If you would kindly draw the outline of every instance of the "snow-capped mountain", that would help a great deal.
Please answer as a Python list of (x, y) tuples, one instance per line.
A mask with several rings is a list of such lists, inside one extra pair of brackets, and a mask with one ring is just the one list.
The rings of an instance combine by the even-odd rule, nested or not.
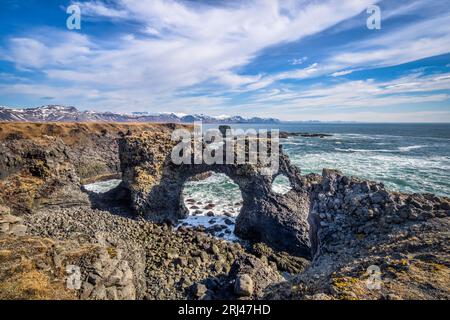
[(130, 114), (121, 114), (109, 112), (79, 111), (76, 107), (56, 105), (50, 105), (35, 108), (13, 109), (5, 107), (0, 107), (0, 122), (96, 122), (163, 122), (186, 123), (191, 123), (195, 121), (201, 121), (204, 123), (226, 123), (230, 124), (237, 123), (278, 123), (279, 119), (254, 117), (252, 118), (246, 118), (239, 116), (220, 116), (216, 117), (199, 114), (190, 115), (179, 113), (160, 113), (152, 114), (144, 112), (134, 112)]

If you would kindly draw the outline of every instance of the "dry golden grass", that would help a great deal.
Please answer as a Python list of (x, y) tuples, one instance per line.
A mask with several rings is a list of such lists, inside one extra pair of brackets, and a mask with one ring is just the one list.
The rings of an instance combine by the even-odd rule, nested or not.
[(67, 146), (90, 141), (93, 134), (98, 136), (107, 135), (117, 136), (119, 132), (125, 133), (129, 130), (135, 133), (151, 131), (167, 131), (169, 128), (167, 124), (149, 123), (124, 123), (102, 122), (65, 123), (38, 123), (16, 122), (0, 123), (0, 141), (12, 136), (37, 141), (46, 136), (61, 138)]
[[(0, 300), (65, 300), (76, 299), (75, 292), (68, 290), (60, 271), (55, 268), (52, 262), (50, 253), (53, 249), (54, 242), (48, 239), (28, 237), (8, 237), (0, 240)], [(42, 269), (37, 266), (44, 265), (51, 267), (50, 269)]]
[(65, 288), (65, 284), (61, 281), (52, 281), (49, 276), (42, 272), (37, 270), (31, 270), (22, 273), (18, 273), (0, 284), (0, 299), (5, 300), (71, 300), (75, 299), (75, 295)]

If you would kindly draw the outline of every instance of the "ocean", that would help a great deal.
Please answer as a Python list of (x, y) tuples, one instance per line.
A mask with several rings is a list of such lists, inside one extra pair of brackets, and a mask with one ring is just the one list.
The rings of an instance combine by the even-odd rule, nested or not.
[[(292, 162), (300, 168), (303, 174), (314, 173), (321, 173), (323, 168), (337, 169), (348, 175), (383, 182), (389, 190), (416, 193), (432, 193), (443, 196), (450, 196), (450, 124), (390, 124), (332, 123), (295, 123), (290, 124), (264, 125), (232, 125), (233, 128), (276, 129), (288, 132), (323, 133), (333, 135), (325, 138), (293, 137), (280, 140), (284, 150), (289, 156)], [(205, 126), (206, 129), (212, 126)]]

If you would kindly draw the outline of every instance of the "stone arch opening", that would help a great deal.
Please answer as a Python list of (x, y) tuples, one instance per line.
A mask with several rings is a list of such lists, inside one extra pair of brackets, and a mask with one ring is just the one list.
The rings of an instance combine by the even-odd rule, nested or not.
[(234, 233), (235, 222), (243, 207), (243, 198), (240, 188), (230, 177), (223, 173), (219, 173), (212, 171), (205, 171), (207, 172), (195, 175), (185, 181), (182, 187), (181, 200), (180, 206), (185, 208), (189, 215), (184, 219), (180, 220), (179, 225), (189, 227), (203, 226), (208, 233), (214, 236), (228, 240), (238, 240)]
[(177, 226), (180, 221), (188, 217), (188, 210), (184, 204), (183, 189), (184, 183), (193, 176), (210, 171), (225, 174), (239, 186), (243, 200), (243, 206), (236, 219), (235, 234), (242, 239), (249, 240), (253, 242), (263, 242), (278, 250), (283, 250), (295, 255), (304, 256), (310, 256), (309, 226), (307, 220), (311, 202), (306, 181), (301, 175), (299, 169), (291, 164), (287, 155), (280, 149), (276, 172), (289, 178), (292, 190), (284, 195), (278, 195), (270, 190), (275, 175), (267, 174), (267, 168), (259, 163), (208, 164), (204, 162), (196, 163), (192, 157), (190, 163), (176, 164), (172, 162), (171, 157), (174, 142), (159, 136), (144, 135), (125, 137), (118, 141), (125, 187), (130, 191), (130, 206), (136, 214), (140, 214), (156, 222), (166, 222)]

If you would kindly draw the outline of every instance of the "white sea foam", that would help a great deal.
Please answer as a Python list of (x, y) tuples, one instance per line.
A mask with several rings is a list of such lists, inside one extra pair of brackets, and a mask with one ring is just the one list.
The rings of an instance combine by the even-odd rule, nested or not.
[(400, 147), (397, 149), (403, 152), (407, 152), (412, 150), (419, 149), (426, 147), (427, 146), (419, 145), (412, 145), (414, 146)]
[(278, 175), (274, 180), (271, 187), (271, 190), (274, 192), (282, 195), (287, 193), (292, 189), (290, 185), (290, 183), (287, 177), (283, 175)]
[[(202, 226), (206, 228), (215, 226), (216, 225), (224, 226), (226, 228), (218, 232), (214, 235), (215, 237), (229, 241), (239, 241), (240, 239), (234, 234), (235, 224), (235, 217), (226, 217), (222, 216), (218, 217), (198, 216), (194, 216), (190, 215), (185, 219), (179, 221), (177, 228), (182, 226), (189, 227), (195, 227)], [(232, 224), (227, 224), (225, 221), (226, 219), (230, 223), (231, 220)]]
[[(183, 196), (185, 204), (189, 211), (189, 215), (187, 219), (181, 220), (178, 226), (184, 225), (190, 227), (202, 226), (206, 228), (214, 227), (216, 225), (227, 227), (224, 229), (214, 233), (214, 236), (230, 241), (235, 241), (239, 240), (234, 234), (234, 225), (236, 217), (238, 216), (242, 207), (242, 196), (238, 186), (227, 176), (223, 174), (213, 173), (210, 177), (199, 181), (190, 181), (186, 183), (183, 189)], [(207, 216), (208, 212), (212, 212), (213, 216)], [(226, 219), (229, 224), (225, 224)]]
[(110, 180), (102, 181), (84, 185), (84, 188), (89, 191), (96, 193), (104, 193), (109, 191), (117, 187), (123, 181), (119, 179), (112, 179)]
[[(340, 170), (345, 174), (359, 177), (376, 181), (384, 182), (388, 189), (406, 192), (429, 192), (441, 195), (446, 195), (450, 194), (450, 158), (441, 156), (429, 157), (413, 157), (398, 153), (397, 154), (379, 153), (374, 152), (368, 156), (368, 153), (331, 152), (317, 152), (314, 153), (291, 155), (292, 162), (302, 168), (302, 174), (313, 173), (321, 173), (322, 168), (334, 168)], [(440, 177), (438, 180), (432, 177)]]

